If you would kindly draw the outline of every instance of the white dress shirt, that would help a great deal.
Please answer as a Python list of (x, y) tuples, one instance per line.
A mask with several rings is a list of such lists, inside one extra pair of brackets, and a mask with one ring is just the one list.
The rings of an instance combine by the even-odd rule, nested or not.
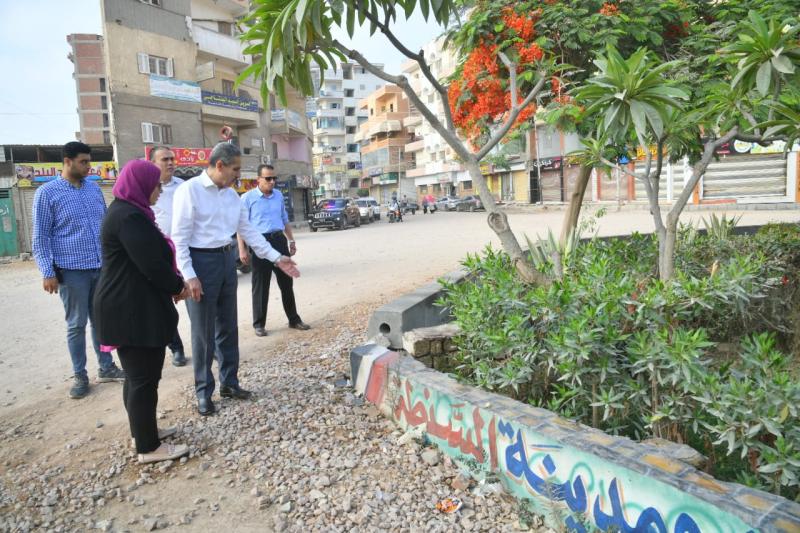
[(162, 191), (156, 204), (151, 207), (155, 215), (156, 222), (160, 230), (169, 237), (171, 233), (173, 202), (174, 196), (178, 186), (182, 184), (184, 180), (172, 176), (169, 182), (165, 183), (162, 182)]
[(197, 277), (193, 267), (189, 248), (215, 248), (231, 245), (233, 234), (238, 233), (253, 250), (258, 257), (275, 263), (281, 256), (249, 222), (247, 210), (243, 206), (236, 191), (229, 187), (220, 189), (211, 179), (205, 170), (200, 176), (186, 181), (178, 187), (174, 195), (171, 237), (176, 247), (177, 265), (186, 280)]

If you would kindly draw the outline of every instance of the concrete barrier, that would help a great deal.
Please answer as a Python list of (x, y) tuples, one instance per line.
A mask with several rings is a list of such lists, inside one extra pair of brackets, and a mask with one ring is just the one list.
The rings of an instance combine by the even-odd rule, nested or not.
[(800, 532), (800, 505), (774, 495), (736, 484), (719, 481), (653, 447), (610, 435), (560, 417), (556, 414), (457, 382), (411, 358), (376, 345), (355, 348), (350, 354), (352, 377), (356, 390), (404, 429), (420, 428), (429, 440), (474, 475), (497, 476), (510, 493), (529, 502), (551, 527), (576, 532), (598, 530), (624, 532), (701, 533)]

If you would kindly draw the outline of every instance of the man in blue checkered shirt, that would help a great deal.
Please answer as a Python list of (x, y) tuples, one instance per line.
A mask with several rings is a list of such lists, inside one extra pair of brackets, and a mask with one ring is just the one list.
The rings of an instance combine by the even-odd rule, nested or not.
[[(74, 380), (69, 397), (76, 399), (85, 397), (90, 389), (86, 365), (86, 325), (92, 314), (92, 300), (100, 272), (101, 261), (100, 228), (107, 207), (98, 184), (86, 179), (90, 169), (91, 147), (79, 142), (69, 142), (62, 148), (63, 166), (62, 176), (39, 187), (35, 193), (33, 205), (33, 254), (43, 278), (43, 288), (47, 293), (59, 293), (65, 310), (67, 329), (67, 343), (73, 366)], [(124, 372), (115, 365), (110, 353), (102, 352), (93, 326), (92, 341), (99, 362), (98, 382), (119, 381), (124, 379)]]

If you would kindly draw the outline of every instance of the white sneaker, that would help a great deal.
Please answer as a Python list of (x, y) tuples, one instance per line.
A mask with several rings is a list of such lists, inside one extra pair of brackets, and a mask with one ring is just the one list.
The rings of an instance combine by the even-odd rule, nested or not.
[[(177, 433), (177, 426), (171, 426), (161, 429), (160, 427), (158, 430), (158, 437), (160, 441), (170, 437)], [(135, 438), (132, 437), (131, 441), (131, 445), (134, 449), (136, 446)]]
[(138, 454), (138, 460), (139, 464), (145, 464), (177, 459), (189, 453), (189, 446), (182, 444), (163, 443), (155, 450), (148, 453)]

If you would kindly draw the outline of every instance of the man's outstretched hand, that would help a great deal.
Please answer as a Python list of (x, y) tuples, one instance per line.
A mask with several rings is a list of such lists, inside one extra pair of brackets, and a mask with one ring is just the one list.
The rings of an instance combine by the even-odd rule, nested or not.
[(286, 256), (281, 256), (281, 258), (274, 264), (279, 268), (285, 273), (290, 276), (294, 278), (300, 277), (300, 272), (296, 264), (290, 257)]

